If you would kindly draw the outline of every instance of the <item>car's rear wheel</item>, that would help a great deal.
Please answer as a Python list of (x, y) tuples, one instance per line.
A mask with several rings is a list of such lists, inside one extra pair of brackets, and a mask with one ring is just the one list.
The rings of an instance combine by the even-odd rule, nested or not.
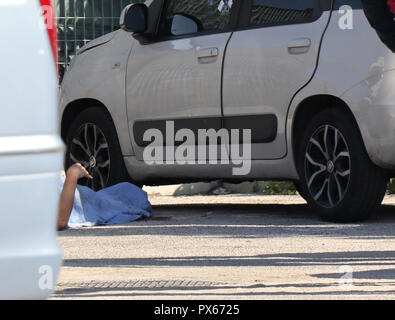
[(386, 172), (371, 161), (366, 151), (358, 128), (352, 116), (344, 110), (335, 108), (323, 111), (314, 117), (305, 130), (298, 154), (297, 162), (300, 179), (301, 192), (311, 207), (325, 220), (343, 222), (349, 222), (367, 219), (374, 210), (381, 202), (385, 193), (387, 180)]
[(75, 163), (80, 162), (94, 178), (92, 180), (82, 179), (79, 184), (87, 186), (96, 191), (123, 181), (129, 181), (129, 177), (127, 173), (118, 140), (117, 134), (111, 118), (105, 111), (98, 107), (92, 107), (81, 112), (76, 118), (71, 125), (66, 138), (67, 152), (66, 150), (65, 167), (66, 169)]

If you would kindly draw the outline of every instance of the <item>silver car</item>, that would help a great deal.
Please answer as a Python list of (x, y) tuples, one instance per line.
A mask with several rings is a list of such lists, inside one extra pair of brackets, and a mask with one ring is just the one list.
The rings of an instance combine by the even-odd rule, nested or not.
[(260, 179), (293, 180), (301, 194), (323, 219), (335, 221), (364, 220), (382, 201), (388, 180), (395, 171), (395, 55), (380, 40), (366, 18), (360, 1), (304, 0), (156, 0), (128, 6), (121, 15), (121, 29), (94, 40), (80, 50), (72, 62), (62, 82), (60, 103), (62, 136), (67, 145), (66, 166), (81, 161), (94, 176), (91, 188), (98, 189), (126, 180), (141, 184), (154, 184), (219, 179), (238, 181)]

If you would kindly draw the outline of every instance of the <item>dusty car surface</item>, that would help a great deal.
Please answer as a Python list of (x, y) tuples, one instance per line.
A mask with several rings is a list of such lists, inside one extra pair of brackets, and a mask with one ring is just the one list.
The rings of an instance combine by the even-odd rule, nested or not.
[[(366, 219), (383, 198), (388, 178), (395, 174), (395, 56), (381, 41), (367, 20), (360, 1), (304, 0), (193, 1), (179, 0), (156, 0), (128, 6), (121, 17), (121, 29), (94, 40), (78, 52), (63, 80), (60, 103), (62, 136), (67, 145), (66, 166), (81, 161), (95, 177), (90, 187), (97, 189), (128, 179), (141, 184), (166, 183), (170, 181), (281, 179), (294, 180), (300, 193), (324, 220), (351, 221)], [(217, 132), (217, 139), (209, 140), (212, 132)]]

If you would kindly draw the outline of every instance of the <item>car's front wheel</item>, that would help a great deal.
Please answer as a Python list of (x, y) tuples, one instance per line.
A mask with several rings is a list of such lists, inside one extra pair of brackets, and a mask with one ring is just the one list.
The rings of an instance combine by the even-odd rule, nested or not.
[(300, 146), (297, 162), (300, 179), (300, 188), (309, 205), (325, 220), (341, 222), (357, 221), (367, 219), (375, 208), (381, 203), (386, 190), (387, 176), (385, 171), (373, 164), (366, 151), (358, 128), (352, 116), (343, 110), (335, 108), (323, 111), (314, 117), (305, 130)]
[(66, 144), (67, 148), (65, 162), (66, 169), (75, 163), (79, 162), (86, 168), (93, 177), (93, 180), (83, 179), (79, 183), (89, 187), (96, 191), (123, 181), (128, 181), (129, 177), (126, 171), (125, 166), (114, 125), (109, 115), (99, 107), (92, 107), (81, 112), (76, 118), (71, 125), (66, 138)]

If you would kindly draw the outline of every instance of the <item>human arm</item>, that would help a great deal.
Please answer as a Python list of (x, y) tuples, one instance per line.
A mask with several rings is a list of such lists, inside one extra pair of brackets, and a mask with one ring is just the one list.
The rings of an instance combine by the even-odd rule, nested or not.
[(92, 179), (93, 178), (88, 172), (80, 163), (75, 164), (67, 170), (65, 182), (62, 191), (60, 198), (59, 205), (58, 214), (57, 229), (62, 230), (67, 227), (68, 222), (73, 208), (74, 202), (74, 197), (77, 185), (79, 179), (84, 178)]

